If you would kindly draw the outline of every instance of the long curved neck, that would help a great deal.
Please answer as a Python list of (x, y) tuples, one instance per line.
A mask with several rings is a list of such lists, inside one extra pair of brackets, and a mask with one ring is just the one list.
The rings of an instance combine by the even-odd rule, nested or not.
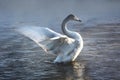
[(67, 22), (70, 20), (66, 18), (66, 19), (63, 20), (62, 25), (62, 30), (64, 34), (71, 38), (78, 39), (80, 39), (80, 35), (76, 32), (68, 30), (67, 27)]
[(70, 34), (69, 35), (70, 32), (67, 28), (67, 23), (69, 20), (68, 19), (64, 19), (62, 23), (62, 30), (65, 35), (69, 36)]

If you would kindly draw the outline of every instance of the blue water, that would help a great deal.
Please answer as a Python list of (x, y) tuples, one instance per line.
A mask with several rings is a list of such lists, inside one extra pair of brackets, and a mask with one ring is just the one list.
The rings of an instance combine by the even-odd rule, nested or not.
[[(120, 72), (115, 72), (120, 70), (117, 66), (120, 61), (118, 57), (114, 56), (116, 58), (115, 61), (112, 57), (108, 56), (109, 54), (111, 55), (117, 55), (119, 52), (119, 47), (118, 49), (120, 39), (115, 36), (108, 35), (112, 33), (104, 33), (104, 29), (103, 31), (99, 31), (97, 28), (98, 32), (94, 31), (96, 33), (91, 33), (92, 31), (85, 31), (87, 32), (81, 31), (89, 27), (91, 27), (95, 26), (99, 24), (115, 24), (120, 22), (120, 1), (118, 0), (75, 0), (67, 1), (63, 0), (59, 1), (53, 0), (49, 1), (41, 0), (0, 0), (0, 80), (93, 80), (91, 79), (98, 80), (115, 80), (114, 76), (115, 78), (116, 76), (116, 80), (120, 78), (120, 76), (115, 74), (119, 74)], [(82, 35), (85, 42), (84, 50), (74, 63), (65, 65), (58, 65), (46, 63), (43, 61), (50, 61), (54, 60), (55, 56), (48, 54), (48, 55), (43, 53), (46, 53), (37, 45), (34, 42), (27, 38), (13, 31), (13, 28), (22, 26), (23, 25), (31, 25), (47, 27), (51, 28), (56, 31), (61, 32), (60, 26), (62, 21), (68, 14), (74, 14), (79, 17), (82, 21), (82, 23), (76, 23), (72, 22), (67, 25), (72, 26), (76, 26), (76, 29), (72, 28), (74, 30), (80, 31)], [(116, 27), (116, 29), (114, 28), (107, 29), (107, 31), (113, 31), (119, 32), (120, 28)], [(103, 34), (102, 36), (104, 40), (100, 40), (103, 39), (98, 37), (96, 38), (90, 36), (92, 35), (100, 35)], [(109, 73), (105, 73), (104, 70), (105, 70), (108, 69), (108, 72), (112, 73), (113, 70), (113, 79)], [(109, 62), (109, 61), (116, 63), (114, 66), (111, 66), (110, 63), (107, 64), (107, 61)], [(116, 44), (111, 44), (114, 40), (119, 42)], [(101, 47), (103, 49), (103, 56), (102, 54), (98, 55), (97, 53), (98, 53), (102, 52)], [(104, 63), (100, 58), (104, 59), (102, 60), (108, 60)], [(107, 53), (107, 49), (109, 50), (107, 55), (107, 58), (105, 53)], [(96, 49), (96, 44), (99, 44)], [(114, 33), (118, 35), (120, 34), (118, 33)], [(109, 48), (109, 45), (113, 47)], [(96, 61), (95, 63), (93, 62)]]

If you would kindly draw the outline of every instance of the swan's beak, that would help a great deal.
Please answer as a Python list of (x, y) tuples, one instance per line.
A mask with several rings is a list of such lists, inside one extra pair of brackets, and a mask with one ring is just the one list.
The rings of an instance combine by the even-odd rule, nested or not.
[(76, 21), (81, 22), (83, 21), (79, 19), (75, 19), (77, 20)]
[(75, 20), (79, 22), (82, 22), (82, 20), (81, 20), (77, 17), (75, 17)]
[(83, 21), (79, 19), (78, 22), (82, 22)]

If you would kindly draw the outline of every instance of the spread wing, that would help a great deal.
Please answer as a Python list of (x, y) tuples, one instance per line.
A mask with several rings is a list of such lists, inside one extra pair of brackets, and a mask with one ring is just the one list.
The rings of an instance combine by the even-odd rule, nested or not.
[(46, 51), (49, 53), (57, 54), (60, 53), (65, 53), (67, 49), (67, 52), (69, 52), (73, 49), (75, 45), (73, 44), (75, 40), (64, 35), (58, 33), (48, 28), (40, 27), (33, 27), (29, 26), (31, 27), (24, 26), (24, 27), (17, 28), (16, 30), (27, 37), (31, 39), (35, 42)]

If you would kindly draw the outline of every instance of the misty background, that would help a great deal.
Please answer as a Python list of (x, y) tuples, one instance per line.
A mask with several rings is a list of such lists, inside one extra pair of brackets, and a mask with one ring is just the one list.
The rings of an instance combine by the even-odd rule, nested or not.
[(68, 0), (59, 0), (61, 1), (55, 0), (19, 0), (0, 0), (0, 23), (4, 23), (6, 22), (11, 25), (15, 25), (21, 23), (19, 24), (23, 23), (27, 25), (36, 25), (48, 27), (52, 26), (56, 27), (60, 26), (62, 21), (67, 15), (72, 14), (76, 15), (77, 16), (82, 20), (84, 24), (88, 26), (92, 24), (105, 23), (114, 23), (120, 22), (120, 1), (118, 0)]

